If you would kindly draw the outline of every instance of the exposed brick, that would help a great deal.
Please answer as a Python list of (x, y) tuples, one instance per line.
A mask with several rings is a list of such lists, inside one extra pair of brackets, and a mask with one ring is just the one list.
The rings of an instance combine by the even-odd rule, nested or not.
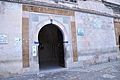
[(24, 68), (29, 67), (29, 31), (28, 33), (29, 29), (29, 19), (27, 18), (22, 18), (22, 55), (23, 59), (22, 57), (23, 62), (23, 66)]
[(23, 11), (35, 12), (44, 13), (54, 14), (61, 15), (70, 16), (74, 16), (74, 11), (67, 10), (54, 8), (47, 7), (35, 6), (27, 5), (23, 5)]
[(77, 47), (77, 43), (76, 34), (76, 29), (75, 22), (71, 22), (71, 26), (72, 34), (72, 41), (73, 53), (73, 61), (75, 62), (79, 61), (78, 60)]
[(116, 45), (120, 45), (119, 42), (120, 29), (120, 20), (116, 19), (114, 21), (115, 32), (116, 40)]

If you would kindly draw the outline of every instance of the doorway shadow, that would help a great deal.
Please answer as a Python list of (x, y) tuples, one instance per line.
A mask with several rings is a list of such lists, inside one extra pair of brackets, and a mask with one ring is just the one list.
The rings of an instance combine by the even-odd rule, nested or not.
[(61, 68), (65, 67), (64, 54), (64, 49), (63, 40), (63, 36), (62, 32), (59, 28), (59, 27), (53, 24), (48, 24), (44, 26), (43, 26), (41, 30), (39, 31), (38, 38), (39, 43), (38, 50), (39, 67), (40, 70), (53, 69), (57, 68)]

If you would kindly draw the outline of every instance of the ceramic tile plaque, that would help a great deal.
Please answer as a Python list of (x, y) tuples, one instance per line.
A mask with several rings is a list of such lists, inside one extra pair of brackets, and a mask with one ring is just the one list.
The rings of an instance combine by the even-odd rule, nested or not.
[(8, 43), (8, 39), (7, 35), (1, 34), (0, 35), (0, 44), (7, 44)]
[(85, 31), (84, 28), (80, 27), (78, 27), (77, 31), (77, 35), (80, 36), (84, 36)]

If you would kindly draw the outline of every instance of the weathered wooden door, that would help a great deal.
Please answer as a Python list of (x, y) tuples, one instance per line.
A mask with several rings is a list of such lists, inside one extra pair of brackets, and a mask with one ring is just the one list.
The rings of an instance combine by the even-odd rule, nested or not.
[(62, 33), (58, 27), (59, 26), (57, 26), (53, 24), (47, 24), (49, 25), (45, 25), (40, 31), (38, 37), (39, 43), (38, 52), (39, 64), (40, 68), (43, 67), (56, 66), (60, 66), (64, 67), (64, 48), (63, 41), (63, 37)]
[(57, 33), (59, 35), (58, 38), (58, 46), (56, 46), (60, 49), (58, 49), (59, 53), (58, 51), (59, 55), (59, 65), (63, 67), (65, 67), (65, 63), (64, 60), (65, 62), (64, 57), (64, 45), (62, 33), (58, 30)]

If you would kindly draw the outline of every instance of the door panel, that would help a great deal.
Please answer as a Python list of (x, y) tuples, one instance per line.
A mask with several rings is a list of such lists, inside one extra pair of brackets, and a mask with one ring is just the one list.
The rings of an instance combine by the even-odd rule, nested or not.
[(45, 65), (46, 66), (48, 66), (55, 65), (64, 67), (64, 50), (63, 41), (63, 37), (62, 33), (57, 26), (52, 24), (47, 24), (49, 25), (46, 25), (40, 30), (38, 38), (39, 42), (39, 44), (40, 44), (38, 48), (39, 48), (38, 51), (39, 49), (38, 55), (40, 68)]

